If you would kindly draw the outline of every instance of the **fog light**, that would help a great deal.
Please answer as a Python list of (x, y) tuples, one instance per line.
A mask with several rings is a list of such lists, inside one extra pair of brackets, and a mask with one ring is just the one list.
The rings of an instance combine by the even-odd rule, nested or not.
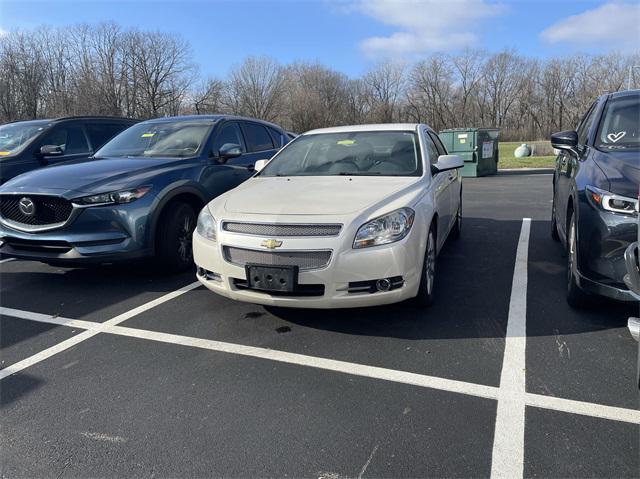
[(391, 282), (390, 280), (385, 278), (386, 279), (380, 279), (376, 281), (376, 289), (379, 291), (389, 291), (391, 287)]
[(222, 280), (221, 275), (217, 273), (209, 271), (203, 268), (199, 267), (197, 269), (197, 274), (202, 277), (206, 280), (211, 281), (221, 282)]

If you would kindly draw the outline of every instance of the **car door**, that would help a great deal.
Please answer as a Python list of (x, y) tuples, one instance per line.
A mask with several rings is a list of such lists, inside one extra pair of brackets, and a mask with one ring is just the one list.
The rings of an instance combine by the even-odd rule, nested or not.
[(450, 182), (448, 172), (437, 172), (433, 167), (438, 161), (439, 153), (437, 148), (427, 129), (423, 129), (423, 136), (426, 149), (427, 159), (426, 165), (431, 165), (434, 198), (436, 211), (438, 214), (438, 250), (446, 238), (451, 224), (451, 198), (449, 186)]
[(567, 220), (569, 199), (572, 195), (576, 176), (581, 161), (585, 158), (588, 153), (588, 149), (586, 145), (589, 131), (598, 110), (597, 103), (594, 103), (587, 112), (580, 123), (577, 129), (578, 139), (578, 147), (576, 152), (562, 151), (558, 157), (558, 163), (556, 169), (556, 183), (554, 189), (554, 196), (556, 203), (556, 221), (561, 238), (566, 242), (567, 234)]
[[(204, 165), (199, 179), (200, 183), (212, 198), (231, 189), (252, 175), (243, 159), (247, 150), (243, 135), (239, 123), (235, 121), (226, 121), (215, 126), (207, 148), (207, 153), (203, 159)], [(221, 160), (219, 153), (220, 149), (227, 144), (234, 144), (239, 146), (242, 153), (241, 157), (229, 159), (225, 161)]]
[[(449, 228), (451, 228), (455, 222), (458, 210), (461, 200), (462, 187), (458, 168), (447, 172), (445, 172), (449, 183), (447, 189), (449, 193), (450, 203), (450, 219)], [(437, 148), (439, 155), (446, 155), (447, 151), (436, 133), (432, 131), (428, 131), (429, 135)]]
[[(52, 165), (63, 162), (75, 160), (82, 160), (90, 157), (91, 151), (85, 131), (82, 125), (78, 124), (64, 124), (55, 126), (37, 142), (34, 152), (41, 160), (44, 165)], [(40, 155), (40, 151), (43, 146), (50, 146), (57, 147), (62, 154), (54, 155)]]
[(255, 161), (264, 159), (268, 160), (278, 151), (280, 145), (275, 144), (274, 140), (268, 131), (266, 126), (258, 123), (247, 121), (243, 121), (241, 124), (248, 151), (247, 155), (241, 160), (252, 170)]

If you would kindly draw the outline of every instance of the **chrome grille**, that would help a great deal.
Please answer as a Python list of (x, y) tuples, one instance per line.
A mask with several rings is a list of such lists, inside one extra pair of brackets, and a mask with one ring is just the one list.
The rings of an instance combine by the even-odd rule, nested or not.
[[(0, 213), (3, 218), (14, 222), (32, 226), (41, 226), (66, 222), (71, 214), (73, 208), (71, 202), (63, 198), (52, 196), (30, 195), (0, 195)], [(20, 210), (19, 203), (22, 198), (28, 198), (33, 202), (35, 209), (35, 213), (31, 216), (23, 214)]]
[(247, 264), (255, 264), (279, 266), (298, 266), (301, 271), (306, 270), (320, 269), (328, 265), (331, 258), (331, 251), (281, 251), (275, 252), (255, 250), (224, 246), (223, 249), (225, 260), (235, 265), (243, 267)]
[(304, 237), (308, 236), (315, 237), (320, 237), (337, 236), (340, 232), (341, 228), (341, 224), (279, 224), (257, 223), (229, 222), (224, 222), (222, 227), (224, 231), (236, 233), (263, 236), (288, 237)]

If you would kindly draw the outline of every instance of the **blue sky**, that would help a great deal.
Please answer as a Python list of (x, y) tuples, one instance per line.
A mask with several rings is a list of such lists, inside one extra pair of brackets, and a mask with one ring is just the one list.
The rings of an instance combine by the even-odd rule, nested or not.
[(401, 58), (412, 61), (438, 51), (456, 52), (469, 47), (495, 51), (510, 47), (527, 56), (544, 58), (553, 55), (568, 55), (575, 52), (604, 53), (611, 51), (640, 51), (640, 2), (583, 0), (510, 0), (499, 1), (487, 0), (281, 0), (258, 1), (238, 0), (160, 1), (156, 0), (64, 1), (0, 0), (0, 31), (9, 32), (13, 29), (30, 29), (43, 24), (61, 26), (84, 22), (114, 21), (124, 26), (173, 32), (181, 35), (191, 43), (195, 59), (204, 75), (223, 76), (246, 55), (268, 55), (285, 64), (295, 60), (318, 61), (353, 77), (360, 75), (375, 62), (388, 58)]

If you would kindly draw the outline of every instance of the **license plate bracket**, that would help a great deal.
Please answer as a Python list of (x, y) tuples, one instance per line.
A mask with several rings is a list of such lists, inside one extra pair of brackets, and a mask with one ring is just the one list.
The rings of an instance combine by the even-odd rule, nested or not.
[(294, 292), (297, 286), (299, 266), (275, 266), (255, 264), (248, 264), (245, 266), (248, 288), (265, 291), (284, 292)]

